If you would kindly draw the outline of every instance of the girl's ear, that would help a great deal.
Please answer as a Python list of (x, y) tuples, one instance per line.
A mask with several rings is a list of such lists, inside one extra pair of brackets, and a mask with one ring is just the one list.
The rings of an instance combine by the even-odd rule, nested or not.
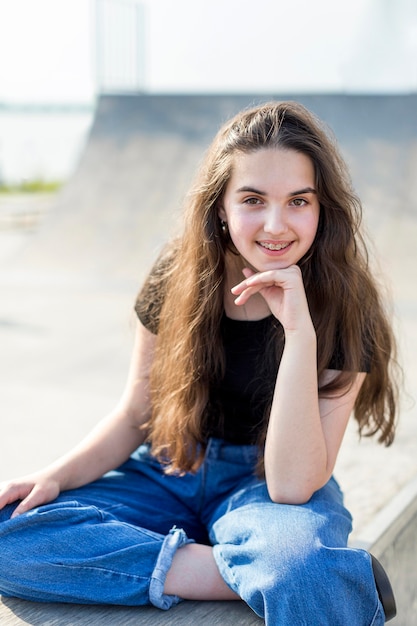
[(217, 206), (217, 212), (220, 219), (224, 221), (227, 221), (227, 218), (225, 210), (222, 203), (220, 201)]

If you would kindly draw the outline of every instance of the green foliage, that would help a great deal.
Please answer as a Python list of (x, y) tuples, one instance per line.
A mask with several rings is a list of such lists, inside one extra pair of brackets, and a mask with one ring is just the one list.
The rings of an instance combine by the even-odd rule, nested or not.
[(34, 180), (25, 180), (18, 184), (0, 184), (0, 193), (4, 194), (13, 193), (52, 193), (59, 190), (63, 183), (60, 181), (45, 181), (41, 179), (36, 179)]

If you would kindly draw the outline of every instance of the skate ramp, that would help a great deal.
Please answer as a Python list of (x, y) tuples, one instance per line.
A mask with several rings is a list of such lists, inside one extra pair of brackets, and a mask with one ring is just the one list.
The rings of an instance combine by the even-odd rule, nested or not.
[(35, 279), (59, 274), (75, 281), (88, 280), (125, 285), (136, 284), (164, 241), (169, 238), (184, 196), (204, 151), (221, 123), (242, 108), (271, 99), (295, 99), (304, 104), (328, 123), (335, 133), (351, 169), (355, 186), (363, 199), (373, 230), (379, 231), (388, 217), (395, 213), (416, 212), (417, 122), (417, 95), (377, 96), (267, 94), (263, 95), (196, 96), (166, 95), (105, 96), (100, 98), (90, 136), (76, 172), (57, 199), (56, 206), (25, 250), (15, 262), (15, 269), (26, 270)]
[[(376, 243), (371, 260), (378, 259), (392, 286), (408, 392), (417, 397), (417, 176), (417, 95), (375, 96), (269, 94), (240, 96), (108, 96), (100, 98), (92, 131), (77, 169), (37, 233), (31, 236), (25, 248), (0, 266), (0, 407), (2, 434), (0, 441), (0, 480), (39, 469), (73, 446), (117, 402), (124, 385), (132, 342), (131, 308), (138, 285), (157, 252), (170, 235), (185, 194), (199, 162), (219, 125), (240, 109), (269, 99), (296, 99), (325, 119), (335, 133), (351, 169), (354, 185), (363, 199), (366, 222)], [(353, 542), (375, 551), (393, 578), (399, 607), (398, 626), (410, 626), (415, 616), (415, 583), (417, 499), (417, 408), (405, 398), (395, 445), (386, 450), (371, 439), (358, 443), (354, 422), (350, 423), (335, 472), (346, 493), (346, 502), (354, 517)], [(12, 600), (0, 603), (0, 623), (102, 624), (107, 623), (161, 623), (166, 619), (153, 611), (124, 610), (50, 605), (44, 607)], [(183, 604), (174, 623), (260, 623), (240, 607)]]

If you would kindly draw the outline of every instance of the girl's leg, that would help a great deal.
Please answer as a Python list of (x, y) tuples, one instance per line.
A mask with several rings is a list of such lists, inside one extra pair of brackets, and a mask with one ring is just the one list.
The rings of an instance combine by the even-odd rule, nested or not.
[(331, 626), (378, 626), (384, 624), (384, 614), (376, 591), (369, 554), (364, 551), (346, 548), (347, 540), (351, 527), (350, 515), (343, 506), (341, 492), (333, 479), (305, 505), (279, 505), (271, 501), (262, 482), (239, 492), (214, 516), (211, 534), (214, 545), (214, 556), (221, 574), (231, 589), (241, 596), (256, 613), (265, 619), (267, 626), (285, 626), (289, 624)]
[(128, 462), (123, 468), (81, 489), (63, 493), (56, 501), (28, 512), (14, 519), (9, 519), (13, 506), (0, 511), (0, 593), (37, 601), (59, 601), (81, 603), (103, 603), (129, 605), (154, 604), (161, 608), (167, 608), (180, 599), (164, 594), (165, 577), (177, 549), (190, 541), (183, 530), (169, 530), (174, 525), (186, 521), (190, 530), (201, 536), (206, 536), (192, 511), (180, 501), (178, 494), (185, 490), (191, 496), (198, 485), (193, 487), (192, 481), (199, 483), (199, 477), (173, 478), (167, 481), (156, 465), (137, 459)]
[(167, 574), (164, 589), (165, 594), (178, 596), (187, 600), (209, 600), (213, 601), (230, 600), (240, 600), (239, 596), (229, 588), (221, 576), (213, 555), (213, 547), (199, 544), (188, 544), (175, 552), (171, 567)]
[(131, 605), (149, 603), (148, 589), (154, 566), (163, 542), (163, 536), (119, 521), (112, 515), (101, 511), (94, 506), (84, 506), (75, 501), (58, 501), (31, 511), (0, 525), (0, 590), (2, 594), (35, 601), (44, 601), (86, 603), (103, 603)]

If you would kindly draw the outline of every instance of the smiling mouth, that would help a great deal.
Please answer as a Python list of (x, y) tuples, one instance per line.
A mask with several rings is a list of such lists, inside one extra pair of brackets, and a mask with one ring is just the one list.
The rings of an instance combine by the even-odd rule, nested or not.
[(273, 251), (278, 251), (286, 248), (290, 246), (291, 242), (272, 244), (274, 243), (270, 243), (258, 242), (260, 246)]

